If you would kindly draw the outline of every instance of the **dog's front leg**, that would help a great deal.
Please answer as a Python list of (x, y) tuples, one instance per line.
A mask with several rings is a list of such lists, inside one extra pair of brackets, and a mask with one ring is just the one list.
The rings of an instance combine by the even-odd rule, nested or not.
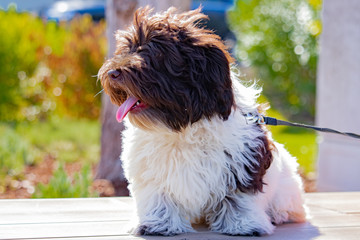
[[(170, 236), (187, 232), (194, 232), (189, 221), (185, 219), (184, 214), (174, 200), (164, 194), (155, 194), (149, 199), (142, 199), (136, 204), (138, 205), (139, 223), (133, 232), (136, 235), (157, 235)], [(138, 197), (136, 200), (139, 201)]]
[(275, 227), (271, 223), (270, 219), (263, 208), (257, 203), (255, 195), (250, 195), (242, 193), (234, 193), (234, 194), (227, 196), (214, 208), (207, 214), (207, 220), (210, 225), (211, 230), (217, 232), (230, 235), (234, 235), (257, 236), (265, 234), (271, 234)]

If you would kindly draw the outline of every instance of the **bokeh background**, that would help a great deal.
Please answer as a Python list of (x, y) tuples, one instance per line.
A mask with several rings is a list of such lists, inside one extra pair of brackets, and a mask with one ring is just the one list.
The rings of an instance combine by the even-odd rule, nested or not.
[[(100, 155), (100, 144), (101, 124), (99, 120), (101, 109), (101, 86), (96, 77), (98, 70), (106, 58), (108, 46), (106, 38), (105, 1), (92, 1), (96, 4), (74, 5), (56, 12), (56, 1), (35, 1), (30, 5), (25, 1), (1, 1), (0, 6), (0, 110), (0, 198), (41, 198), (113, 196), (114, 192), (109, 181), (94, 178)], [(270, 102), (271, 108), (267, 115), (298, 122), (313, 123), (315, 111), (315, 90), (318, 49), (318, 38), (321, 31), (321, 0), (227, 0), (219, 1), (209, 0), (207, 1), (192, 1), (191, 8), (195, 8), (202, 4), (205, 13), (211, 16), (207, 26), (220, 34), (237, 60), (245, 82), (255, 79), (263, 88), (264, 95), (258, 100), (261, 102)], [(315, 180), (316, 136), (314, 132), (307, 130), (291, 129), (284, 127), (272, 127), (273, 136), (278, 141), (284, 144), (289, 151), (298, 158), (301, 173), (304, 178), (307, 191), (315, 191), (314, 184)]]

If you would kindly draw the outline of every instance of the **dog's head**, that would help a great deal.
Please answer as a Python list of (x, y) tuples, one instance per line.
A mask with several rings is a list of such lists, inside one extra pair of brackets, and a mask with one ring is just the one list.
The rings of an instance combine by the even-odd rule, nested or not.
[(99, 77), (106, 93), (110, 96), (112, 102), (120, 106), (116, 116), (119, 122), (129, 113), (129, 118), (132, 124), (145, 129), (150, 129), (156, 126), (165, 126), (175, 131), (179, 131), (183, 128), (203, 118), (210, 118), (217, 115), (223, 120), (227, 120), (234, 105), (234, 99), (230, 74), (230, 64), (233, 60), (227, 51), (225, 46), (219, 37), (211, 31), (200, 26), (202, 20), (208, 17), (201, 13), (199, 9), (183, 13), (175, 13), (176, 9), (172, 8), (163, 13), (152, 15), (149, 8), (139, 9), (135, 14), (133, 24), (125, 31), (116, 31), (117, 47), (113, 57), (105, 62), (99, 71)]

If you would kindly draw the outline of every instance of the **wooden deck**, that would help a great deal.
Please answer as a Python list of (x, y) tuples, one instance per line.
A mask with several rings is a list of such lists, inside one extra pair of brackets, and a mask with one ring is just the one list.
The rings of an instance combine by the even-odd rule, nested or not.
[[(134, 237), (126, 233), (131, 217), (132, 205), (132, 198), (118, 198), (61, 199), (0, 200), (0, 239), (50, 239), (57, 240), (61, 239), (72, 240), (124, 240), (147, 239), (195, 240), (246, 239), (255, 237), (234, 237), (208, 232), (205, 226), (197, 226), (197, 233), (179, 235), (174, 237)], [(346, 193), (312, 193), (306, 195), (306, 201), (311, 212), (313, 218), (304, 224), (286, 224), (278, 227), (273, 235), (261, 237), (260, 239), (342, 239), (360, 239), (360, 192)]]

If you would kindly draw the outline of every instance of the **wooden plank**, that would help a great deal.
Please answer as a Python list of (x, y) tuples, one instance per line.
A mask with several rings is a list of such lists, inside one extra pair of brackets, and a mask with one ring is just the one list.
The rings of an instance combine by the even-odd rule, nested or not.
[(360, 192), (323, 192), (321, 193), (312, 193), (306, 195), (306, 202), (309, 207), (315, 206), (319, 206), (325, 209), (347, 213), (360, 214)]
[(56, 223), (18, 224), (0, 225), (0, 239), (38, 239), (43, 238), (45, 239), (52, 238), (83, 237), (104, 236), (128, 236), (127, 229), (129, 228), (128, 221), (97, 222), (93, 220), (86, 222)]
[[(279, 228), (273, 235), (269, 236), (264, 236), (258, 239), (271, 240), (302, 240), (306, 239), (323, 240), (336, 240), (341, 239), (352, 240), (356, 240), (360, 239), (360, 228), (345, 228), (337, 227), (335, 228), (319, 228), (307, 229), (306, 231), (302, 230), (289, 229), (284, 231)], [(237, 236), (229, 236), (213, 233), (194, 233), (190, 234), (184, 234), (172, 237), (150, 236), (143, 236), (139, 237), (131, 236), (103, 236), (81, 237), (59, 238), (45, 238), (51, 240), (139, 240), (143, 239), (150, 240), (224, 240), (251, 239), (253, 240), (258, 238), (251, 237)], [(39, 239), (37, 238), (21, 238), (26, 240)]]
[[(28, 238), (59, 238), (101, 236), (125, 236), (129, 237), (127, 231), (130, 228), (129, 221), (102, 221), (88, 220), (90, 221), (76, 222), (38, 223), (30, 224), (18, 224), (0, 225), (0, 239), (21, 239), (25, 237)], [(310, 222), (302, 224), (285, 224), (277, 227), (274, 235), (266, 236), (266, 238), (274, 239), (271, 237), (275, 236), (278, 238), (291, 232), (296, 235), (303, 236), (314, 235), (314, 232), (318, 232), (318, 229), (341, 228), (345, 229), (360, 228), (360, 219), (348, 221), (340, 216), (339, 220), (335, 218), (316, 220), (316, 223)], [(217, 233), (210, 233), (202, 227), (198, 233), (194, 234), (188, 234), (177, 236), (181, 239), (191, 237), (190, 239), (200, 239), (215, 235)], [(221, 235), (215, 238), (222, 237), (225, 235)], [(171, 239), (177, 239), (177, 237), (173, 238)]]
[(5, 214), (0, 214), (0, 226), (4, 225), (15, 224), (28, 224), (51, 223), (61, 223), (68, 222), (66, 223), (77, 222), (90, 222), (96, 220), (100, 222), (105, 221), (127, 221), (131, 219), (132, 213), (130, 212), (124, 212), (115, 210), (112, 212), (89, 211), (85, 212), (70, 212), (48, 213), (41, 213), (35, 214), (31, 213), (27, 213), (19, 214), (21, 213), (13, 214), (9, 213)]
[(360, 227), (360, 215), (358, 216), (351, 215), (345, 214), (338, 215), (332, 216), (321, 215), (323, 216), (315, 216), (311, 219), (308, 221), (312, 224), (318, 227)]
[[(130, 227), (130, 221), (132, 217), (133, 202), (131, 198), (92, 198), (88, 199), (41, 199), (19, 200), (0, 200), (0, 239), (64, 239), (71, 240), (120, 240), (153, 239), (190, 240), (245, 239), (249, 237), (233, 237), (209, 232), (204, 225), (195, 226), (199, 232), (170, 237), (160, 237), (152, 236), (138, 237), (129, 235), (127, 231)], [(360, 193), (314, 193), (306, 195), (306, 201), (313, 217), (305, 224), (285, 224), (277, 227), (273, 235), (260, 238), (263, 239), (316, 239), (360, 239)]]
[(100, 211), (110, 211), (115, 209), (124, 210), (129, 210), (129, 208), (132, 208), (133, 202), (132, 198), (124, 197), (114, 197), (112, 198), (81, 198), (45, 199), (24, 199), (0, 200), (0, 213), (21, 213), (25, 211), (30, 212), (46, 212), (81, 211), (86, 211), (96, 209)]
[(132, 215), (133, 203), (130, 198), (87, 198), (82, 199), (44, 199), (22, 200), (0, 200), (0, 226), (3, 224), (31, 224), (35, 223), (76, 222), (92, 221), (96, 218), (96, 221), (123, 221), (131, 219)]

